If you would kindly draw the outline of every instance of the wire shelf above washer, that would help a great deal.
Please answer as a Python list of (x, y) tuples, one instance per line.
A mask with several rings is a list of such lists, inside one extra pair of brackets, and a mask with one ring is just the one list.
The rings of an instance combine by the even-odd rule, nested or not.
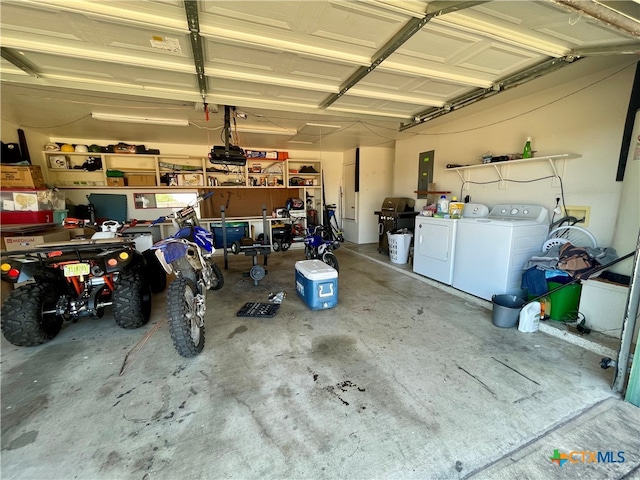
[(500, 188), (506, 188), (506, 181), (508, 180), (505, 176), (505, 167), (518, 164), (542, 162), (548, 162), (553, 173), (553, 177), (560, 177), (556, 164), (559, 161), (563, 161), (583, 157), (579, 154), (558, 154), (535, 157), (524, 159), (511, 160), (502, 162), (488, 163), (473, 165), (468, 165), (450, 168), (446, 170), (456, 171), (464, 185), (469, 182), (469, 173), (465, 176), (462, 172), (467, 170), (492, 167), (494, 168), (500, 181)]

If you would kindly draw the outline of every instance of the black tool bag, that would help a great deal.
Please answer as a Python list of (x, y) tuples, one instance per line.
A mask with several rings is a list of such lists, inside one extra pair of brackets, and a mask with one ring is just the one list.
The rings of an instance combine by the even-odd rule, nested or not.
[(17, 163), (22, 161), (22, 157), (19, 145), (18, 143), (7, 143), (1, 142), (1, 163), (6, 164), (13, 163)]
[(303, 199), (295, 198), (288, 198), (286, 202), (286, 209), (289, 210), (304, 210), (305, 206), (303, 201), (301, 200)]

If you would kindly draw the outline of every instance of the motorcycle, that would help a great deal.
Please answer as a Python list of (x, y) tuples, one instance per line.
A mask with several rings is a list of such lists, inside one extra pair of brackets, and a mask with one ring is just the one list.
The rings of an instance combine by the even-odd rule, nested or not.
[(189, 358), (198, 355), (204, 348), (205, 332), (206, 290), (220, 290), (224, 284), (224, 278), (221, 270), (212, 258), (215, 251), (212, 233), (200, 226), (194, 205), (212, 196), (214, 192), (210, 192), (198, 197), (195, 204), (183, 208), (167, 216), (161, 217), (154, 221), (152, 225), (171, 219), (178, 230), (176, 234), (154, 244), (151, 248), (166, 272), (177, 277), (169, 286), (167, 293), (167, 313), (171, 337), (175, 348), (181, 356)]
[(339, 266), (337, 258), (332, 251), (340, 247), (340, 242), (336, 240), (326, 239), (325, 236), (325, 229), (323, 225), (318, 225), (309, 229), (308, 229), (303, 241), (305, 246), (305, 257), (307, 260), (312, 259), (319, 259), (339, 272)]

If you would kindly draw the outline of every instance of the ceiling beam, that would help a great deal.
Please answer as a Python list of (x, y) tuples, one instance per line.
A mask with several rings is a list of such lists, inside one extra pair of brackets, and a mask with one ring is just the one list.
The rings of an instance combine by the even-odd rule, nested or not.
[(583, 57), (566, 56), (561, 58), (554, 58), (546, 61), (499, 81), (490, 88), (478, 89), (454, 99), (442, 107), (438, 108), (432, 108), (419, 113), (415, 116), (413, 121), (400, 126), (399, 131), (401, 132), (452, 112), (473, 104), (479, 101), (490, 97), (514, 87), (521, 85), (541, 76), (548, 74), (578, 60)]
[(200, 93), (204, 102), (208, 93), (207, 78), (205, 74), (204, 59), (204, 54), (203, 43), (200, 34), (197, 0), (184, 0), (185, 8), (188, 25), (190, 32), (190, 37), (194, 62)]
[[(640, 19), (627, 15), (605, 5), (604, 3), (592, 0), (550, 0), (551, 2), (564, 7), (569, 11), (573, 11), (586, 16), (628, 35), (637, 38), (640, 34)], [(637, 2), (629, 2), (633, 5)], [(638, 14), (638, 6), (635, 13)]]
[(320, 104), (320, 109), (325, 109), (331, 105), (376, 68), (386, 59), (419, 31), (432, 19), (445, 14), (457, 11), (487, 2), (487, 0), (481, 1), (445, 2), (435, 2), (429, 5), (437, 7), (433, 13), (429, 13), (421, 18), (412, 18), (376, 53), (372, 62), (369, 66), (358, 68), (342, 85), (339, 92), (331, 95)]
[(2, 58), (3, 58), (32, 77), (39, 78), (40, 76), (33, 67), (29, 64), (18, 54), (16, 54), (11, 50), (5, 47), (0, 47), (0, 54)]

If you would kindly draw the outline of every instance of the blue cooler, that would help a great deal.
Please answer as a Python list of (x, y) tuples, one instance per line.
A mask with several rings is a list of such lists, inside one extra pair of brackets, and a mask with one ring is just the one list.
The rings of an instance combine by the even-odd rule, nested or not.
[(311, 310), (316, 310), (332, 308), (337, 304), (338, 298), (338, 272), (333, 268), (319, 260), (305, 260), (295, 262), (295, 268), (296, 290), (298, 294)]

